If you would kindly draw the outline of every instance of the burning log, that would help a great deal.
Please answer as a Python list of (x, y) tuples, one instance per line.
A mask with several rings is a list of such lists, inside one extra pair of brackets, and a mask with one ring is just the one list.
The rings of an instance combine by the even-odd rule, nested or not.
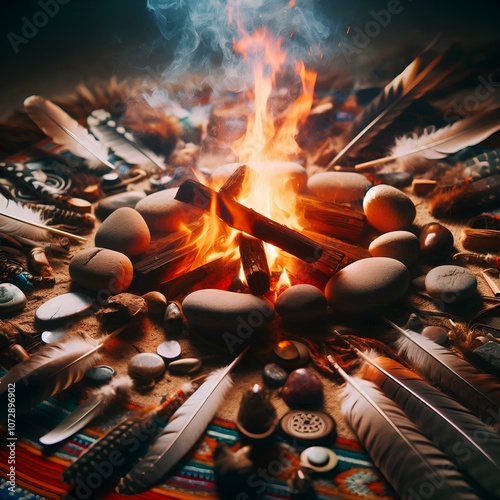
[(180, 186), (175, 198), (180, 201), (190, 204), (209, 212), (212, 206), (218, 217), (232, 227), (271, 244), (307, 262), (315, 262), (320, 258), (323, 250), (321, 245), (285, 226), (277, 223), (258, 213), (240, 204), (224, 194), (218, 193), (207, 187), (195, 181), (187, 180)]
[(224, 184), (219, 190), (219, 193), (234, 199), (237, 200), (242, 190), (243, 183), (248, 173), (249, 169), (247, 165), (241, 164), (235, 171), (227, 180)]
[(240, 257), (247, 283), (251, 291), (255, 295), (263, 295), (269, 290), (270, 284), (270, 272), (265, 251), (263, 242), (240, 232), (239, 241)]
[(366, 216), (362, 213), (344, 205), (323, 201), (310, 196), (301, 195), (296, 198), (296, 205), (297, 213), (303, 214), (303, 216), (309, 223), (311, 228), (315, 231), (319, 233), (331, 236), (355, 243), (359, 241), (366, 226)]

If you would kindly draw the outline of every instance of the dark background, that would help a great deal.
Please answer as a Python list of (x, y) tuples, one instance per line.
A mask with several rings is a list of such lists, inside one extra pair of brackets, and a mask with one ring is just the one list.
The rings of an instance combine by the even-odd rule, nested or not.
[[(49, 97), (64, 92), (71, 92), (78, 83), (97, 77), (116, 75), (120, 78), (131, 76), (141, 77), (158, 76), (169, 58), (170, 47), (161, 37), (151, 14), (147, 9), (145, 0), (70, 0), (64, 5), (60, 5), (58, 14), (49, 20), (27, 44), (21, 44), (17, 55), (7, 37), (9, 33), (20, 34), (24, 16), (31, 20), (40, 7), (36, 0), (0, 2), (0, 43), (1, 65), (0, 92), (0, 116), (4, 117), (13, 109), (20, 108), (25, 97), (35, 93)], [(365, 67), (398, 53), (419, 52), (436, 34), (442, 34), (438, 44), (447, 45), (454, 40), (460, 42), (467, 48), (498, 45), (500, 9), (497, 2), (434, 2), (430, 5), (416, 0), (400, 0), (403, 9), (381, 33), (371, 41), (367, 49), (348, 62), (361, 73)], [(334, 41), (345, 40), (347, 26), (363, 28), (371, 18), (370, 10), (387, 9), (388, 1), (324, 0), (318, 3), (325, 17), (335, 22)], [(335, 54), (332, 64), (341, 58), (341, 54)]]

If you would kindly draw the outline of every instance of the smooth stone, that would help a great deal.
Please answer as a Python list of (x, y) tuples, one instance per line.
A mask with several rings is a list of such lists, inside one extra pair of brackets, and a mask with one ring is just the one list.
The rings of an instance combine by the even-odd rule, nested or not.
[(438, 326), (427, 326), (422, 329), (421, 335), (431, 340), (437, 344), (443, 346), (447, 346), (449, 343), (448, 332), (445, 328)]
[(148, 307), (148, 311), (152, 314), (164, 314), (167, 306), (167, 300), (164, 294), (160, 292), (156, 291), (152, 291), (145, 293), (142, 297), (145, 301)]
[(310, 357), (309, 350), (307, 346), (301, 342), (294, 340), (286, 341), (291, 343), (296, 349), (298, 353), (298, 357), (288, 360), (282, 358), (276, 357), (276, 363), (280, 366), (289, 371), (301, 367), (305, 366), (309, 361)]
[(363, 200), (363, 208), (369, 224), (380, 232), (385, 232), (401, 230), (406, 230), (410, 228), (416, 216), (416, 208), (412, 201), (407, 195), (397, 188), (387, 185), (376, 185), (369, 189)]
[(362, 201), (366, 193), (373, 185), (366, 177), (359, 173), (347, 172), (321, 172), (310, 177), (307, 183), (308, 190), (316, 197), (329, 202), (342, 203), (358, 203)]
[(105, 218), (118, 209), (124, 207), (134, 208), (138, 202), (147, 196), (144, 191), (126, 191), (124, 192), (105, 197), (98, 204), (96, 210), (100, 217)]
[(305, 458), (307, 458), (308, 462), (316, 466), (323, 466), (327, 464), (329, 460), (329, 456), (325, 448), (321, 447), (312, 447), (305, 450)]
[(58, 342), (62, 340), (66, 337), (67, 331), (63, 328), (60, 328), (52, 330), (47, 330), (41, 333), (41, 341), (45, 344), (53, 343)]
[(180, 343), (174, 340), (166, 341), (158, 345), (157, 350), (157, 354), (161, 356), (167, 363), (176, 359), (180, 357), (181, 353), (181, 348)]
[(178, 188), (174, 188), (166, 189), (149, 195), (136, 204), (135, 209), (141, 214), (152, 233), (171, 233), (179, 230), (183, 226), (192, 222), (202, 216), (203, 211), (188, 204), (179, 201), (175, 199)]
[(454, 238), (450, 230), (444, 226), (436, 222), (432, 222), (424, 226), (421, 231), (419, 238), (420, 252), (423, 258), (429, 261), (436, 261), (443, 260), (450, 256), (453, 250)]
[(288, 377), (288, 372), (281, 367), (275, 363), (269, 363), (264, 366), (262, 374), (263, 379), (266, 385), (271, 388), (277, 388), (283, 386), (286, 381)]
[(92, 299), (86, 295), (79, 293), (70, 292), (54, 297), (43, 304), (35, 311), (35, 320), (42, 322), (58, 321), (81, 313), (89, 309), (92, 305)]
[(149, 228), (143, 218), (134, 208), (122, 207), (113, 212), (100, 226), (97, 230), (95, 236), (95, 246), (118, 251), (130, 257), (134, 257), (143, 253), (148, 249), (151, 239)]
[(169, 302), (165, 310), (164, 319), (164, 323), (165, 333), (168, 335), (177, 335), (181, 333), (183, 329), (184, 318), (181, 307), (177, 302)]
[(313, 321), (325, 316), (327, 304), (325, 294), (316, 287), (308, 284), (298, 284), (290, 287), (280, 294), (275, 303), (275, 309), (284, 322)]
[(234, 330), (241, 331), (241, 336), (246, 338), (250, 336), (254, 330), (266, 325), (274, 318), (274, 310), (271, 304), (266, 300), (250, 294), (235, 293), (217, 289), (205, 289), (196, 291), (186, 296), (182, 304), (182, 310), (185, 318), (191, 326), (215, 329)]
[(162, 357), (157, 354), (151, 353), (139, 353), (131, 358), (128, 364), (128, 374), (135, 379), (151, 379), (153, 380), (159, 378), (165, 372), (165, 363)]
[(338, 456), (333, 451), (328, 448), (319, 446), (316, 446), (305, 449), (300, 456), (300, 462), (301, 466), (316, 472), (325, 472), (333, 469), (338, 463)]
[(133, 266), (129, 258), (125, 255), (117, 251), (95, 247), (82, 250), (74, 255), (69, 264), (69, 273), (72, 281), (79, 285), (94, 291), (98, 291), (105, 290), (113, 294), (115, 294), (126, 291), (132, 282), (133, 276)]
[(25, 295), (18, 287), (13, 284), (9, 283), (0, 283), (0, 312), (7, 312), (16, 311), (23, 308), (25, 306), (27, 299)]
[(305, 406), (310, 406), (320, 404), (323, 398), (323, 387), (320, 379), (310, 370), (306, 368), (298, 368), (289, 375), (282, 390), (281, 395), (283, 399), (290, 407)]
[[(245, 163), (247, 166), (258, 174), (262, 172), (266, 177), (270, 183), (277, 183), (281, 186), (285, 184), (293, 189), (294, 192), (299, 193), (303, 192), (306, 188), (308, 178), (307, 171), (299, 164), (295, 162), (281, 161), (270, 161), (268, 162), (251, 162)], [(229, 163), (216, 168), (212, 173), (211, 177), (216, 189), (220, 188), (239, 167), (241, 163)]]
[(299, 351), (293, 343), (287, 340), (282, 340), (276, 344), (273, 350), (274, 354), (281, 360), (288, 361), (292, 361), (298, 359), (299, 355)]
[(381, 235), (373, 240), (370, 244), (368, 250), (373, 257), (387, 257), (395, 259), (401, 262), (407, 267), (411, 267), (418, 259), (420, 248), (419, 239), (412, 233), (408, 231), (392, 231)]
[(94, 386), (100, 386), (106, 384), (111, 381), (116, 371), (112, 367), (105, 365), (99, 365), (89, 369), (85, 372), (84, 379), (89, 385)]
[(188, 374), (193, 373), (201, 369), (202, 365), (202, 361), (197, 358), (183, 358), (185, 359), (180, 359), (169, 362), (168, 368), (170, 372), (180, 374)]
[(433, 298), (438, 299), (446, 304), (450, 304), (456, 301), (462, 301), (474, 295), (477, 289), (477, 280), (474, 274), (470, 270), (463, 267), (452, 265), (442, 265), (434, 268), (427, 273), (425, 280), (425, 288), (428, 294)]
[(410, 284), (410, 274), (407, 267), (397, 260), (386, 257), (371, 257), (354, 262), (337, 272), (328, 282), (325, 288), (325, 294), (329, 305), (333, 311), (346, 312), (367, 312), (392, 303), (404, 295)]

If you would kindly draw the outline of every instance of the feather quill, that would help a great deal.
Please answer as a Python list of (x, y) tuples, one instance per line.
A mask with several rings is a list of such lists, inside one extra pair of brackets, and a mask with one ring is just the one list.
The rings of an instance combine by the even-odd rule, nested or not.
[[(40, 213), (13, 200), (11, 200), (0, 194), (0, 231), (4, 232), (15, 238), (18, 236), (36, 241), (46, 241), (50, 240), (49, 232), (39, 226), (45, 225)], [(13, 219), (7, 216), (13, 216), (17, 218)], [(26, 222), (22, 222), (16, 219), (21, 219)], [(36, 226), (30, 224), (35, 222)]]
[(122, 127), (118, 127), (107, 111), (101, 109), (95, 111), (87, 118), (87, 122), (92, 133), (101, 143), (106, 145), (110, 149), (118, 156), (130, 164), (144, 166), (153, 164), (161, 170), (165, 170), (164, 161), (161, 157), (150, 151), (140, 146), (134, 138), (132, 134)]
[(362, 358), (370, 364), (365, 366), (363, 377), (377, 384), (385, 394), (396, 402), (422, 431), (425, 436), (430, 439), (464, 471), (480, 485), (493, 494), (500, 495), (500, 436), (453, 399), (430, 385), (419, 376), (396, 361), (386, 357), (381, 357), (371, 360), (363, 354)]
[(134, 495), (148, 490), (159, 483), (167, 474), (186, 454), (201, 436), (210, 422), (232, 386), (230, 375), (231, 370), (246, 352), (246, 349), (226, 367), (211, 373), (204, 382), (186, 402), (175, 413), (162, 433), (148, 451), (147, 455), (118, 483), (117, 492), (126, 495)]
[(132, 388), (133, 382), (128, 375), (115, 378), (108, 384), (95, 390), (86, 401), (64, 419), (52, 430), (40, 438), (41, 443), (47, 445), (51, 445), (59, 442), (71, 436), (83, 428), (110, 408), (110, 406), (118, 401), (127, 399)]
[(4, 376), (0, 380), (0, 406), (7, 408), (7, 390), (10, 384), (15, 384), (16, 392), (16, 413), (20, 414), (29, 410), (36, 404), (60, 392), (82, 379), (86, 371), (97, 363), (98, 355), (97, 351), (103, 344), (96, 344), (92, 339), (87, 338), (83, 339), (73, 339), (46, 345), (26, 360), (16, 365)]
[(457, 152), (467, 147), (478, 144), (500, 129), (500, 107), (492, 110), (474, 115), (437, 130), (432, 127), (425, 130), (420, 136), (414, 134), (396, 139), (396, 143), (389, 156), (366, 162), (356, 165), (355, 170), (363, 170), (380, 164), (387, 163), (397, 160), (400, 169), (409, 171), (426, 164), (426, 160), (440, 159)]
[(448, 349), (437, 344), (417, 333), (403, 329), (386, 319), (401, 335), (396, 344), (399, 354), (405, 358), (431, 383), (456, 399), (465, 406), (483, 418), (487, 423), (500, 424), (500, 381), (496, 378), (482, 372), (466, 361), (460, 358)]
[(428, 498), (451, 499), (459, 498), (474, 499), (479, 498), (465, 479), (457, 470), (454, 464), (432, 442), (427, 439), (398, 406), (377, 388), (373, 383), (351, 377), (329, 356), (329, 361), (346, 382), (341, 410), (343, 415), (378, 468), (402, 498), (407, 499), (424, 497)]
[(187, 382), (178, 390), (161, 404), (152, 408), (147, 408), (142, 411), (134, 412), (123, 419), (97, 440), (78, 457), (63, 473), (63, 482), (69, 483), (82, 476), (90, 470), (95, 469), (94, 465), (106, 462), (110, 463), (110, 455), (115, 452), (120, 453), (124, 463), (113, 473), (117, 476), (128, 471), (137, 458), (156, 437), (176, 410), (184, 403), (194, 390), (193, 382)]
[(336, 165), (347, 156), (352, 157), (360, 150), (370, 144), (372, 140), (380, 131), (391, 123), (416, 99), (420, 98), (430, 89), (450, 73), (461, 56), (462, 52), (457, 45), (453, 45), (444, 53), (436, 57), (426, 64), (429, 53), (425, 51), (414, 59), (407, 68), (384, 88), (379, 95), (353, 122), (348, 144), (330, 161), (326, 168), (331, 168)]
[(44, 133), (52, 139), (55, 143), (68, 150), (74, 154), (86, 160), (90, 168), (97, 168), (103, 165), (107, 167), (111, 170), (115, 169), (114, 165), (108, 161), (108, 154), (107, 147), (101, 143), (91, 135), (87, 129), (81, 125), (58, 106), (52, 102), (40, 96), (33, 95), (27, 98), (24, 102), (25, 111)]

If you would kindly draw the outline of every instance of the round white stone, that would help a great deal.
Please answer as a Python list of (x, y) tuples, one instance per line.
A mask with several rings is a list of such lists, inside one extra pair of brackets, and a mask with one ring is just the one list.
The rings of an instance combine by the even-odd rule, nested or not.
[(365, 177), (359, 173), (347, 172), (321, 172), (310, 177), (307, 185), (310, 192), (318, 198), (329, 202), (342, 203), (354, 203), (361, 202), (367, 191), (372, 187), (372, 183)]
[(409, 267), (415, 263), (419, 256), (420, 246), (418, 237), (414, 234), (408, 231), (392, 231), (381, 235), (373, 240), (369, 246), (369, 252), (374, 257), (389, 257), (398, 260)]

